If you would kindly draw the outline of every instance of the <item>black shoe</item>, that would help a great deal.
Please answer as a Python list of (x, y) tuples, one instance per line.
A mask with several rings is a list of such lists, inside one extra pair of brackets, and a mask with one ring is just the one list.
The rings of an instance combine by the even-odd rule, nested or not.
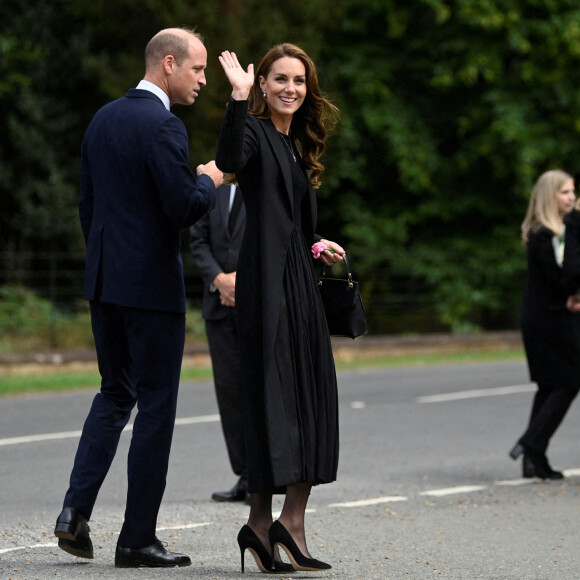
[(55, 536), (59, 538), (58, 545), (61, 549), (70, 554), (75, 556), (89, 559), (93, 559), (93, 546), (89, 534), (90, 530), (86, 518), (74, 508), (66, 506), (58, 517), (54, 531)]
[(526, 454), (523, 459), (522, 466), (522, 474), (523, 478), (532, 478), (536, 475), (535, 471), (535, 467)]
[(259, 538), (248, 525), (244, 525), (240, 530), (237, 537), (237, 541), (240, 548), (241, 556), (241, 573), (244, 573), (244, 560), (245, 550), (248, 549), (254, 558), (258, 567), (262, 572), (269, 573), (289, 573), (294, 571), (293, 565), (275, 560), (273, 569), (272, 566), (272, 557)]
[(515, 460), (522, 454), (525, 452), (524, 448), (522, 444), (518, 442), (510, 451), (509, 454), (512, 459)]
[(276, 520), (269, 529), (269, 540), (271, 545), (272, 559), (275, 546), (278, 545), (286, 552), (295, 570), (300, 571), (310, 571), (327, 570), (333, 567), (328, 564), (318, 560), (304, 556), (301, 552), (289, 533), (280, 521)]
[(542, 479), (559, 480), (563, 479), (564, 477), (563, 473), (552, 469), (545, 455), (540, 454), (532, 451), (527, 451), (524, 457), (522, 468), (524, 478), (538, 477)]
[(167, 551), (161, 541), (156, 539), (154, 544), (141, 548), (127, 548), (117, 545), (115, 556), (115, 567), (122, 568), (163, 567), (179, 567), (191, 565), (191, 560), (186, 554), (174, 553)]
[(247, 478), (241, 477), (235, 485), (228, 491), (214, 492), (211, 497), (214, 501), (223, 502), (235, 502), (248, 501)]

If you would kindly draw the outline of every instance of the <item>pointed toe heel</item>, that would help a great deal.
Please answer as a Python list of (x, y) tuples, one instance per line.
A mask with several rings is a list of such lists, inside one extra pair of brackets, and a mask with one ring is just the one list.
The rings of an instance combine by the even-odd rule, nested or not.
[(315, 571), (332, 569), (331, 565), (315, 559), (304, 556), (285, 527), (277, 520), (271, 526), (269, 532), (269, 537), (272, 555), (276, 545), (282, 548), (288, 556), (294, 569), (298, 571)]
[(261, 572), (272, 574), (280, 574), (289, 573), (294, 571), (294, 567), (290, 564), (275, 560), (252, 529), (248, 525), (244, 525), (240, 530), (237, 537), (237, 541), (240, 549), (241, 561), (241, 573), (245, 573), (245, 565), (244, 558), (246, 549), (250, 551), (257, 565)]

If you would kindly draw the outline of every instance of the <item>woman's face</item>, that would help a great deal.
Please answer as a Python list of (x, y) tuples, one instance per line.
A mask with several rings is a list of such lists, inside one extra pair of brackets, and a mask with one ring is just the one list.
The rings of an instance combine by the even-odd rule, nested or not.
[(305, 67), (301, 59), (285, 56), (274, 61), (266, 78), (260, 76), (260, 87), (263, 93), (266, 93), (266, 99), (269, 107), (272, 120), (278, 129), (278, 121), (284, 127), (288, 127), (293, 115), (303, 103), (307, 92)]
[(562, 217), (572, 210), (576, 199), (574, 187), (574, 183), (573, 179), (568, 179), (556, 193), (557, 202), (559, 214)]

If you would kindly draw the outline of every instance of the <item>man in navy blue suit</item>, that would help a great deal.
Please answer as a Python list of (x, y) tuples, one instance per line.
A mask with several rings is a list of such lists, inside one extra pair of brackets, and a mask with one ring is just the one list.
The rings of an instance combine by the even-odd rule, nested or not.
[(128, 422), (133, 408), (138, 403), (128, 458), (128, 487), (124, 521), (117, 543), (115, 562), (116, 567), (170, 567), (191, 565), (189, 556), (167, 551), (155, 535), (157, 517), (165, 487), (185, 337), (185, 292), (180, 247), (180, 230), (192, 225), (215, 206), (215, 190), (224, 179), (213, 161), (197, 167), (197, 179), (189, 164), (188, 136), (183, 123), (169, 111), (172, 104), (193, 104), (205, 82), (207, 53), (199, 34), (186, 28), (163, 29), (150, 40), (145, 51), (146, 74), (135, 90), (99, 110), (86, 131), (81, 150), (80, 220), (87, 247), (84, 297), (89, 301), (99, 369), (102, 378), (100, 391), (95, 397), (83, 429), (63, 506), (54, 530), (62, 549), (78, 557), (93, 558), (93, 550), (88, 523), (100, 488), (115, 455), (121, 432)]

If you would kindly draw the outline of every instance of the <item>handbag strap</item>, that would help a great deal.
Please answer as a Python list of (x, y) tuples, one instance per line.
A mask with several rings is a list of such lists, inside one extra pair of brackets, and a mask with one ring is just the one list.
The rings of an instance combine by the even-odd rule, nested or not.
[[(345, 280), (350, 288), (354, 286), (352, 278), (352, 274), (349, 261), (348, 260), (346, 254), (342, 254), (342, 256), (345, 268), (346, 278)], [(326, 275), (326, 270), (327, 266), (323, 265), (322, 273), (318, 280), (318, 285), (323, 285), (323, 280)]]

